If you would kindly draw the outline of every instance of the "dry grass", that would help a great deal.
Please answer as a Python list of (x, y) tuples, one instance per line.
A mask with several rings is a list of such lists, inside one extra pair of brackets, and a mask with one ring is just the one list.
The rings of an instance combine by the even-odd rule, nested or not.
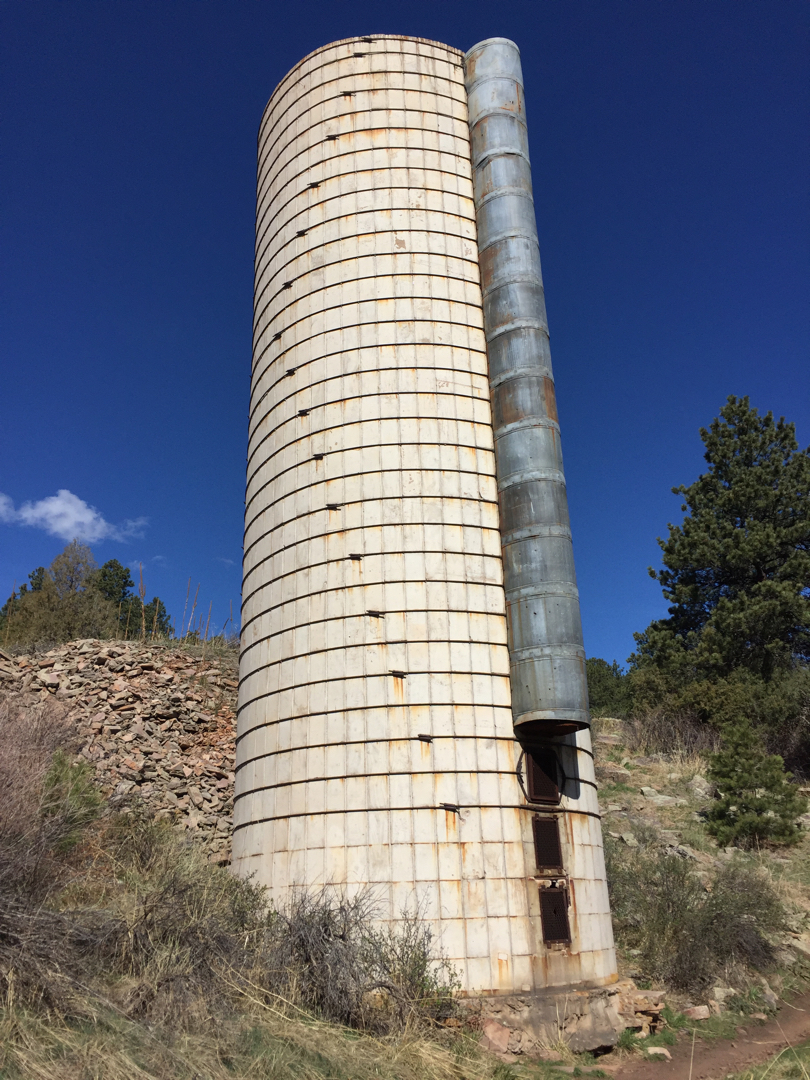
[(114, 815), (98, 796), (87, 766), (73, 767), (66, 753), (73, 735), (55, 701), (33, 707), (4, 705), (0, 717), (4, 752), (0, 766), (0, 1077), (53, 1080), (272, 1077), (414, 1080), (488, 1080), (496, 1067), (454, 1017), (451, 973), (433, 953), (426, 926), (414, 915), (397, 935), (380, 932), (369, 897), (347, 898), (338, 893), (300, 894), (284, 912), (268, 908), (261, 890), (213, 865), (183, 835), (131, 808)]
[(669, 760), (676, 763), (702, 757), (717, 750), (720, 743), (719, 731), (688, 713), (673, 713), (663, 708), (658, 708), (630, 718), (624, 725), (628, 747), (635, 753), (646, 756), (657, 754), (666, 755)]
[(236, 1077), (297, 1080), (488, 1080), (498, 1073), (498, 1064), (480, 1052), (472, 1039), (458, 1037), (447, 1047), (407, 1031), (396, 1038), (379, 1039), (305, 1016), (283, 1001), (246, 1002), (238, 1024), (217, 1025), (214, 1032), (183, 1033), (171, 1039), (108, 1008), (80, 1025), (71, 1025), (14, 1010), (0, 1009), (0, 1075), (5, 1080), (182, 1080), (232, 1080)]

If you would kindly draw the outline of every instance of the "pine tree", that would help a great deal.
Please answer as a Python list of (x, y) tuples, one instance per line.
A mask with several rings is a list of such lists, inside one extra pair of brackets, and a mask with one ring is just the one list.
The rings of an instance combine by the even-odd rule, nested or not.
[(612, 664), (601, 658), (588, 657), (586, 661), (586, 669), (590, 710), (595, 716), (626, 716), (631, 704), (629, 682), (626, 674), (615, 660)]
[(758, 737), (747, 720), (738, 720), (724, 726), (721, 750), (710, 757), (709, 777), (716, 784), (719, 796), (708, 812), (707, 828), (723, 847), (732, 844), (749, 847), (768, 842), (786, 844), (794, 843), (801, 837), (797, 820), (807, 809), (807, 800), (800, 794), (784, 769), (783, 759), (777, 755), (767, 755)]
[(669, 524), (669, 538), (660, 541), (665, 569), (649, 572), (661, 583), (665, 597), (670, 603), (669, 618), (652, 623), (643, 634), (636, 635), (639, 651), (630, 659), (636, 669), (650, 663), (680, 684), (702, 678), (726, 678), (741, 669), (767, 681), (792, 668), (810, 663), (810, 450), (799, 451), (794, 424), (774, 420), (770, 412), (763, 417), (743, 398), (730, 397), (708, 429), (701, 429), (708, 469), (693, 484), (672, 489), (683, 497), (686, 516), (680, 526)]

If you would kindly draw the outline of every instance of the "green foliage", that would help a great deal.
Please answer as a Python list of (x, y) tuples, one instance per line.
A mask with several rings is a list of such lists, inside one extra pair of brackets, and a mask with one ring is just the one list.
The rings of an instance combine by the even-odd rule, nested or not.
[(708, 429), (701, 429), (708, 469), (693, 484), (672, 489), (684, 498), (682, 524), (670, 524), (668, 537), (661, 541), (663, 569), (649, 573), (660, 582), (669, 605), (669, 618), (655, 621), (635, 637), (637, 645), (627, 677), (632, 714), (702, 722), (718, 727), (750, 722), (770, 747), (778, 747), (793, 768), (807, 768), (810, 748), (810, 450), (799, 450), (793, 425), (752, 408), (747, 397), (730, 397)]
[(29, 575), (30, 588), (24, 583), (0, 609), (0, 642), (26, 645), (69, 641), (78, 638), (139, 637), (143, 635), (165, 637), (171, 635), (171, 624), (164, 603), (157, 596), (144, 606), (140, 597), (132, 595), (133, 582), (129, 570), (117, 560), (110, 560), (99, 569), (89, 547), (73, 540), (46, 570), (40, 566)]
[(129, 596), (134, 584), (129, 569), (121, 564), (117, 559), (111, 559), (100, 568), (95, 576), (93, 584), (105, 599), (117, 605), (123, 603)]
[(626, 674), (616, 661), (609, 665), (604, 659), (591, 657), (586, 660), (586, 668), (590, 708), (594, 716), (613, 716), (622, 717), (626, 715), (631, 705), (630, 683)]
[(140, 598), (136, 596), (130, 596), (122, 606), (120, 620), (121, 635), (127, 639), (138, 639), (144, 634), (148, 637), (157, 636), (162, 637), (171, 636), (172, 631), (171, 622), (164, 604), (158, 597), (154, 597), (149, 603), (143, 604)]
[(47, 571), (40, 573), (41, 567), (31, 575), (32, 587), (13, 594), (3, 609), (0, 631), (5, 642), (28, 644), (39, 642), (61, 642), (83, 637), (103, 638), (113, 635), (115, 628), (115, 613), (113, 608), (92, 585), (98, 569), (90, 548), (74, 540), (55, 559)]
[(620, 848), (607, 836), (605, 843), (607, 875), (615, 933), (621, 947), (637, 949), (638, 961), (646, 978), (661, 981), (674, 989), (695, 992), (710, 986), (717, 977), (736, 965), (765, 971), (773, 964), (775, 954), (767, 936), (785, 926), (785, 911), (771, 883), (763, 873), (741, 862), (731, 862), (716, 873), (710, 892), (685, 860), (645, 846), (633, 850)]
[(767, 681), (797, 662), (808, 663), (810, 652), (810, 451), (799, 451), (794, 425), (774, 420), (770, 412), (762, 418), (746, 397), (738, 399), (732, 395), (708, 429), (700, 429), (709, 470), (690, 485), (672, 489), (685, 498), (682, 508), (687, 514), (681, 526), (670, 524), (668, 538), (661, 541), (664, 569), (650, 572), (662, 585), (665, 598), (671, 603), (668, 619), (653, 622), (643, 634), (636, 635), (638, 650), (631, 659), (636, 667), (652, 662), (680, 683), (702, 678), (723, 678), (742, 668)]
[(64, 751), (60, 750), (55, 753), (50, 766), (44, 777), (41, 811), (44, 817), (59, 817), (60, 834), (55, 843), (59, 851), (66, 852), (76, 845), (87, 827), (98, 815), (103, 800), (93, 781), (94, 771), (88, 763), (73, 763)]
[(762, 743), (747, 721), (737, 721), (724, 726), (723, 743), (719, 752), (710, 755), (709, 775), (718, 788), (719, 796), (708, 811), (707, 828), (721, 845), (735, 844), (748, 847), (768, 842), (788, 844), (797, 842), (800, 834), (796, 819), (807, 810), (807, 800), (801, 796), (785, 771), (781, 756), (765, 754)]

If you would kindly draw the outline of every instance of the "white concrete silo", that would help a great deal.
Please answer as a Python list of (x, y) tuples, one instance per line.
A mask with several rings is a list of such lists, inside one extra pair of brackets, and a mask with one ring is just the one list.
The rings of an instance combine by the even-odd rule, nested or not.
[[(615, 972), (588, 732), (560, 732), (520, 747), (513, 726), (498, 489), (476, 222), (476, 205), (463, 54), (445, 45), (414, 38), (377, 36), (335, 42), (306, 57), (279, 83), (262, 118), (259, 140), (254, 346), (249, 439), (233, 869), (256, 877), (280, 903), (294, 886), (372, 887), (390, 919), (420, 906), (470, 994), (524, 993), (548, 987), (608, 984)], [(561, 762), (571, 784), (555, 773)]]

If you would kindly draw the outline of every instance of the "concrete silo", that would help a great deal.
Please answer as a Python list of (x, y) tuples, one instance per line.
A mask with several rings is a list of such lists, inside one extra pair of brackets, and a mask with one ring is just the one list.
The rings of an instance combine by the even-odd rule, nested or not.
[(463, 54), (439, 42), (375, 35), (332, 43), (303, 59), (282, 81), (267, 104), (259, 135), (254, 345), (248, 459), (234, 853), (235, 872), (254, 875), (280, 903), (294, 887), (372, 888), (391, 921), (418, 907), (426, 915), (470, 995), (537, 994), (560, 988), (608, 986), (616, 977), (588, 723), (583, 654), (535, 228), (519, 54), (513, 43), (494, 38)]

